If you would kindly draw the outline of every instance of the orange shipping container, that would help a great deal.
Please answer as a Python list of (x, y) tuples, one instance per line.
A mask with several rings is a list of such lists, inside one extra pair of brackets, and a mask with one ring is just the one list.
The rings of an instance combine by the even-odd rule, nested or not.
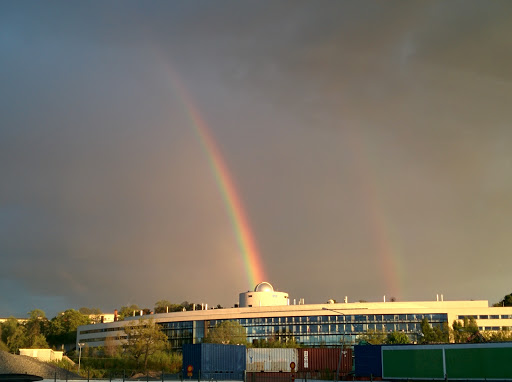
[[(324, 371), (336, 372), (338, 368), (338, 364), (340, 364), (340, 374), (343, 375), (351, 371), (352, 371), (352, 348), (346, 348), (341, 352), (341, 348), (299, 348), (299, 354), (298, 371), (301, 372), (326, 372)], [(341, 360), (340, 357), (340, 351), (341, 353)]]

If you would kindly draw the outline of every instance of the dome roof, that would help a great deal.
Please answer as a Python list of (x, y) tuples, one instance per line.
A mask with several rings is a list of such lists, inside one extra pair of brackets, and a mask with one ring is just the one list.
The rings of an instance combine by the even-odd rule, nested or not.
[(270, 283), (266, 282), (262, 282), (257, 285), (256, 286), (254, 290), (256, 292), (273, 292), (274, 290), (274, 289)]

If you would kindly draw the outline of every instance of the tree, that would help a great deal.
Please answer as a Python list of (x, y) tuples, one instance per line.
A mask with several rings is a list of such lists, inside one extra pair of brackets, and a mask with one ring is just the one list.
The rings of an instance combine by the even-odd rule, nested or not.
[(124, 344), (126, 352), (131, 355), (138, 364), (143, 361), (145, 371), (147, 368), (148, 357), (158, 351), (165, 349), (168, 345), (168, 339), (159, 326), (155, 324), (154, 320), (140, 318), (135, 326), (128, 325), (124, 327), (124, 331), (127, 337)]
[(497, 303), (496, 302), (493, 306), (497, 307), (508, 306), (512, 306), (512, 293), (506, 295), (502, 300)]
[(226, 344), (243, 345), (247, 343), (247, 338), (245, 329), (241, 324), (236, 321), (222, 321), (209, 331), (203, 342), (210, 343), (217, 343)]
[(105, 356), (112, 358), (118, 355), (119, 353), (119, 346), (116, 345), (116, 341), (114, 337), (110, 336), (106, 338), (104, 344), (104, 350)]
[(129, 317), (134, 315), (134, 312), (140, 312), (140, 308), (135, 304), (133, 304), (129, 306), (124, 306), (119, 310), (118, 317), (119, 320), (124, 320), (124, 318)]
[(195, 303), (189, 303), (188, 301), (184, 301), (180, 304), (182, 308), (182, 310), (185, 309), (187, 311), (191, 311), (195, 309)]
[(467, 342), (480, 331), (474, 317), (464, 317), (462, 322), (455, 320), (452, 325), (452, 335), (454, 342), (459, 343), (463, 343)]
[(450, 333), (449, 326), (447, 322), (443, 322), (442, 327), (436, 326), (433, 327), (434, 332), (435, 342), (440, 343), (449, 343), (450, 341)]
[(299, 343), (297, 343), (295, 337), (292, 337), (286, 341), (280, 341), (274, 337), (267, 339), (260, 339), (254, 340), (251, 345), (247, 344), (246, 346), (251, 346), (255, 348), (297, 348), (301, 347)]
[(82, 307), (78, 310), (81, 314), (89, 316), (90, 315), (101, 315), (102, 313), (101, 309), (97, 308), (94, 308)]
[(69, 309), (59, 314), (50, 321), (49, 335), (46, 337), (51, 346), (58, 346), (62, 344), (72, 344), (76, 343), (76, 335), (78, 326), (90, 324), (90, 319), (85, 315), (73, 309)]
[(39, 309), (34, 309), (28, 313), (30, 319), (42, 319), (46, 318), (45, 312), (43, 310)]
[(359, 341), (362, 342), (366, 342), (370, 344), (375, 345), (383, 344), (386, 340), (386, 336), (387, 336), (386, 332), (385, 332), (381, 330), (376, 330), (370, 329), (365, 333), (359, 336)]
[(421, 323), (421, 335), (422, 333), (421, 342), (424, 343), (448, 343), (450, 338), (450, 331), (447, 323), (443, 323), (442, 326), (435, 325), (435, 326), (430, 325), (427, 318), (424, 318)]
[(44, 311), (38, 309), (29, 312), (29, 317), (28, 321), (24, 324), (26, 329), (26, 347), (31, 348), (49, 348), (45, 335), (48, 331), (49, 327), (49, 322), (46, 317)]
[(504, 327), (504, 328), (498, 331), (493, 331), (489, 333), (488, 332), (484, 332), (485, 337), (488, 341), (497, 342), (512, 341), (512, 331), (510, 330), (506, 327)]
[(1, 326), (2, 330), (1, 331), (1, 339), (6, 345), (8, 341), (8, 340), (14, 333), (19, 325), (17, 319), (13, 317), (9, 317)]
[(410, 340), (406, 333), (397, 331), (396, 331), (389, 333), (386, 338), (386, 344), (406, 344), (410, 343)]
[(26, 330), (24, 326), (20, 325), (18, 325), (15, 330), (12, 334), (7, 340), (7, 345), (9, 349), (9, 351), (13, 353), (17, 353), (20, 348), (25, 348), (27, 343)]
[(169, 312), (169, 307), (173, 305), (170, 301), (166, 300), (160, 300), (156, 302), (155, 305), (154, 309), (155, 313), (166, 313), (168, 310)]

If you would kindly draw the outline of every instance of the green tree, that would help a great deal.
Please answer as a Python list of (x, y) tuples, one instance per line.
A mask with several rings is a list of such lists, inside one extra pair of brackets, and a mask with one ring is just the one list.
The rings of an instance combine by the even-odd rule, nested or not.
[(406, 344), (410, 343), (410, 340), (406, 333), (397, 331), (393, 331), (395, 332), (392, 332), (387, 335), (385, 343), (388, 344)]
[(255, 348), (301, 348), (300, 344), (295, 341), (297, 340), (293, 337), (285, 342), (279, 340), (274, 337), (268, 339), (264, 339), (254, 340), (252, 344), (245, 345)]
[(213, 328), (208, 332), (204, 342), (209, 343), (234, 344), (237, 345), (245, 345), (247, 341), (246, 331), (244, 327), (236, 321), (222, 321)]
[(8, 341), (8, 340), (14, 333), (19, 325), (17, 319), (13, 317), (9, 317), (1, 326), (1, 339), (6, 345)]
[(435, 340), (436, 343), (449, 343), (450, 341), (450, 333), (449, 326), (447, 322), (443, 322), (442, 326), (435, 326), (433, 327)]
[(441, 327), (437, 325), (433, 326), (429, 323), (427, 318), (424, 318), (421, 323), (421, 333), (422, 335), (420, 343), (448, 343), (450, 338), (450, 331), (447, 323), (443, 323)]
[(512, 293), (506, 295), (502, 300), (497, 303), (496, 302), (493, 306), (497, 307), (508, 306), (512, 306)]
[(144, 370), (147, 370), (148, 357), (160, 350), (167, 348), (168, 344), (167, 336), (163, 333), (160, 327), (151, 319), (146, 319), (140, 318), (135, 326), (128, 325), (124, 327), (124, 331), (127, 337), (127, 338), (124, 342), (125, 351), (136, 361), (139, 366), (141, 362), (144, 364)]
[(44, 311), (40, 309), (34, 309), (28, 313), (30, 319), (34, 319), (32, 320), (38, 319), (42, 319), (46, 318), (46, 315)]
[(29, 348), (49, 348), (45, 335), (48, 331), (49, 327), (49, 323), (43, 310), (36, 309), (28, 313), (30, 318), (24, 325), (26, 329), (26, 338), (27, 336), (26, 345)]
[(422, 343), (432, 343), (436, 342), (436, 339), (434, 331), (427, 318), (423, 318), (421, 323)]
[(97, 308), (95, 308), (81, 307), (78, 311), (82, 314), (87, 316), (92, 315), (101, 315), (102, 313), (101, 309)]
[(90, 324), (90, 320), (89, 317), (73, 309), (70, 309), (60, 313), (50, 321), (49, 335), (47, 337), (49, 344), (57, 347), (63, 344), (72, 344), (76, 343), (76, 335), (78, 326)]
[(373, 345), (383, 344), (386, 340), (386, 336), (387, 336), (386, 332), (385, 332), (381, 330), (375, 330), (371, 329), (359, 336), (359, 341), (361, 342), (365, 342), (369, 343)]
[(465, 343), (469, 341), (472, 336), (476, 335), (479, 331), (478, 326), (474, 317), (464, 317), (462, 322), (455, 320), (452, 325), (452, 331), (451, 331), (454, 342), (459, 343)]
[(24, 326), (20, 325), (18, 325), (15, 330), (7, 340), (7, 345), (9, 349), (9, 351), (13, 353), (17, 353), (20, 348), (24, 348), (27, 347), (27, 341), (26, 330)]
[(483, 333), (488, 341), (496, 342), (499, 342), (512, 341), (512, 331), (507, 328), (508, 327), (504, 327), (504, 328), (498, 331), (486, 332)]
[[(120, 346), (118, 346), (116, 341), (114, 337), (110, 336), (106, 338), (104, 342), (104, 350), (105, 356), (112, 358), (113, 358), (119, 355), (120, 351)], [(87, 351), (89, 350), (88, 348)]]
[(168, 309), (173, 305), (170, 301), (166, 300), (160, 300), (155, 303), (154, 312), (157, 313), (166, 313), (167, 311), (171, 311)]
[(126, 317), (130, 317), (134, 315), (134, 311), (137, 315), (141, 309), (135, 304), (133, 304), (129, 306), (122, 306), (118, 313), (118, 319), (123, 321)]

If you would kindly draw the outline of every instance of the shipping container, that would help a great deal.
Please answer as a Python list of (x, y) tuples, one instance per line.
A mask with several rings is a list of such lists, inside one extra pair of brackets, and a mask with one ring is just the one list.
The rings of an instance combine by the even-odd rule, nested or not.
[(296, 379), (300, 378), (296, 373), (286, 372), (246, 372), (246, 382), (292, 382)]
[(353, 362), (352, 361), (352, 348), (347, 347), (342, 350), (339, 348), (302, 348), (298, 349), (299, 354), (298, 371), (301, 372), (307, 372), (326, 373), (324, 372), (338, 373), (342, 376), (352, 371)]
[(356, 377), (380, 377), (382, 374), (381, 349), (381, 345), (355, 345), (354, 348), (355, 374)]
[(381, 350), (382, 364), (382, 377), (393, 379), (410, 379), (414, 378), (439, 380), (446, 379), (459, 379), (474, 380), (491, 379), (512, 380), (512, 343), (484, 343), (482, 344), (456, 344), (420, 345), (382, 346)]
[(292, 371), (290, 365), (293, 364), (297, 365), (298, 359), (298, 353), (297, 349), (291, 348), (248, 348), (246, 358), (246, 370), (249, 372), (288, 372)]
[(245, 346), (237, 345), (227, 345), (203, 343), (205, 344), (183, 344), (183, 374), (184, 378), (200, 379), (228, 380), (243, 380), (246, 363), (246, 350)]

